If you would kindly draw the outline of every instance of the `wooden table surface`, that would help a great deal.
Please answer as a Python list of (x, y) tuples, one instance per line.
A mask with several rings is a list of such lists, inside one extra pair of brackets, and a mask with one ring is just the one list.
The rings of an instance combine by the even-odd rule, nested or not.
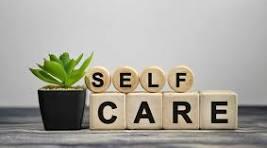
[[(93, 131), (86, 129), (75, 131), (44, 131), (43, 128), (40, 115), (38, 108), (0, 108), (0, 147), (15, 147), (19, 146), (26, 147), (81, 147), (161, 147), (237, 147), (267, 147), (267, 106), (256, 107), (250, 106), (239, 107), (239, 129), (235, 130), (130, 130), (108, 131)], [(85, 118), (84, 125), (88, 125), (88, 118)], [(85, 116), (88, 117), (88, 113), (87, 110)]]

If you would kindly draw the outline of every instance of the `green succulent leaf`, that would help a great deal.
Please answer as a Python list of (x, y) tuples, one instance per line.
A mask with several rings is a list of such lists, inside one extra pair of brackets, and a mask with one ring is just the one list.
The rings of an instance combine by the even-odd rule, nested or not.
[(75, 66), (78, 65), (81, 60), (83, 56), (83, 54), (82, 54), (76, 59), (75, 63), (76, 61)]
[(70, 85), (70, 86), (74, 84), (78, 81), (83, 77), (85, 73), (82, 71), (77, 71), (73, 73), (72, 73), (69, 78), (68, 81), (68, 85)]
[(66, 66), (70, 60), (69, 55), (69, 53), (65, 52), (59, 57), (59, 58), (62, 63), (63, 63), (64, 67), (66, 67)]
[(43, 60), (44, 62), (43, 63), (47, 62), (48, 61), (45, 57)]
[(44, 68), (44, 66), (40, 64), (37, 64), (38, 67), (43, 70)]
[(61, 85), (62, 83), (54, 78), (46, 72), (42, 70), (38, 69), (34, 69), (30, 68), (30, 70), (35, 76), (44, 81), (49, 83)]
[(53, 54), (49, 54), (50, 61), (52, 61), (62, 64), (61, 60), (55, 55)]
[(86, 68), (87, 68), (91, 61), (93, 57), (94, 53), (92, 52), (90, 56), (86, 59), (78, 70), (80, 72), (84, 72)]
[(50, 74), (59, 79), (63, 82), (66, 80), (67, 76), (67, 75), (63, 66), (60, 64), (56, 62), (52, 61), (46, 61), (44, 65), (44, 70), (48, 72)]
[(73, 70), (76, 64), (76, 61), (73, 59), (71, 59), (68, 63), (65, 68), (67, 74), (70, 74)]
[(45, 82), (46, 82), (59, 85), (63, 87), (70, 87), (78, 81), (85, 75), (85, 71), (89, 64), (90, 64), (94, 54), (92, 51), (91, 55), (81, 64), (81, 66), (77, 69), (74, 68), (79, 64), (83, 57), (83, 54), (79, 55), (76, 59), (72, 59), (69, 57), (69, 53), (65, 52), (58, 57), (57, 56), (53, 54), (49, 54), (49, 60), (48, 60), (44, 58), (44, 63), (43, 65), (39, 64), (36, 65), (40, 68), (36, 69), (30, 68), (30, 71), (37, 77), (41, 80)]

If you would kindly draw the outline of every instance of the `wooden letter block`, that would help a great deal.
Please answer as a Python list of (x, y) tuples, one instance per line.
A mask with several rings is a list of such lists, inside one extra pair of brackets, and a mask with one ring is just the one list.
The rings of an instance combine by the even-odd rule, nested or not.
[(140, 81), (142, 88), (149, 92), (160, 92), (164, 86), (165, 82), (165, 76), (164, 72), (160, 67), (156, 66), (151, 66), (149, 67), (144, 69), (140, 76)]
[(127, 116), (126, 114), (127, 120), (127, 128), (130, 129), (161, 129), (162, 127), (162, 94), (160, 93), (145, 93), (139, 92), (141, 93), (128, 93), (126, 96), (126, 104)]
[(138, 72), (133, 68), (128, 66), (125, 66), (117, 68), (113, 74), (113, 84), (116, 89), (120, 92), (124, 93), (128, 93), (134, 91), (138, 85), (139, 83), (139, 79)]
[(162, 113), (163, 119), (163, 128), (166, 129), (199, 129), (199, 93), (197, 92), (180, 93), (170, 92), (167, 92), (163, 93), (163, 109)]
[(90, 95), (90, 129), (125, 129), (126, 127), (126, 103), (125, 94), (119, 93), (94, 93)]
[(85, 78), (85, 83), (88, 89), (92, 91), (93, 92), (102, 92), (106, 91), (109, 87), (111, 83), (111, 78), (109, 72), (105, 67), (100, 66), (96, 66), (91, 68), (90, 68), (88, 72), (86, 73)]
[(201, 91), (200, 94), (200, 129), (234, 129), (238, 128), (238, 105), (237, 95), (235, 92), (229, 91)]
[(188, 67), (184, 65), (180, 65), (178, 66), (173, 68), (169, 71), (168, 76), (168, 82), (170, 87), (176, 92), (186, 92), (190, 90), (193, 84), (194, 80), (194, 75), (191, 69)]

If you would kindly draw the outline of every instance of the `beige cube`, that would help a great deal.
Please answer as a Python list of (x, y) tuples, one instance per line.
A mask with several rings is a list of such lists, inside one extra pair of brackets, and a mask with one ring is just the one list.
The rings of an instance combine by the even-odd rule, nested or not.
[(114, 72), (112, 77), (112, 81), (114, 86), (119, 92), (126, 93), (133, 92), (135, 90), (139, 83), (139, 79), (138, 72), (133, 68), (129, 66), (121, 66), (123, 67), (118, 67)]
[(209, 90), (211, 91), (201, 91), (200, 94), (200, 129), (234, 129), (238, 128), (238, 98), (236, 93), (232, 91), (218, 91), (212, 90), (214, 91)]
[(151, 93), (139, 92), (135, 92), (133, 93), (128, 93), (126, 96), (127, 120), (127, 128), (130, 129), (161, 129), (162, 127), (162, 93)]
[(172, 92), (164, 92), (163, 95), (163, 106), (162, 110), (163, 122), (163, 128), (166, 129), (199, 129), (199, 93), (197, 92), (178, 93)]
[(85, 76), (85, 83), (88, 89), (94, 92), (102, 92), (106, 91), (109, 87), (111, 83), (111, 77), (108, 70), (104, 67), (100, 66), (96, 66), (89, 69)]
[(106, 93), (92, 93), (90, 96), (90, 129), (125, 129), (126, 127), (126, 99), (125, 94), (121, 93), (108, 92)]
[(192, 70), (187, 66), (183, 65), (179, 65), (171, 69), (168, 74), (168, 83), (171, 89), (172, 88), (175, 92), (179, 92), (181, 93), (189, 91), (192, 87), (194, 82), (194, 75)]
[(165, 74), (163, 70), (160, 67), (156, 66), (151, 66), (146, 68), (145, 68), (141, 74), (140, 75), (140, 83), (144, 90), (148, 91), (149, 92), (160, 92), (164, 86), (165, 82)]

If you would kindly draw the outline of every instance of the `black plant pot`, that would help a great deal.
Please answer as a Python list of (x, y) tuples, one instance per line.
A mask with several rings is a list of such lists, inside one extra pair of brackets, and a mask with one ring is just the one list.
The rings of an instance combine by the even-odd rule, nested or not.
[(38, 92), (40, 109), (43, 123), (44, 125), (45, 130), (77, 130), (81, 129), (85, 104), (86, 96), (86, 89), (60, 90), (53, 90), (39, 89)]

